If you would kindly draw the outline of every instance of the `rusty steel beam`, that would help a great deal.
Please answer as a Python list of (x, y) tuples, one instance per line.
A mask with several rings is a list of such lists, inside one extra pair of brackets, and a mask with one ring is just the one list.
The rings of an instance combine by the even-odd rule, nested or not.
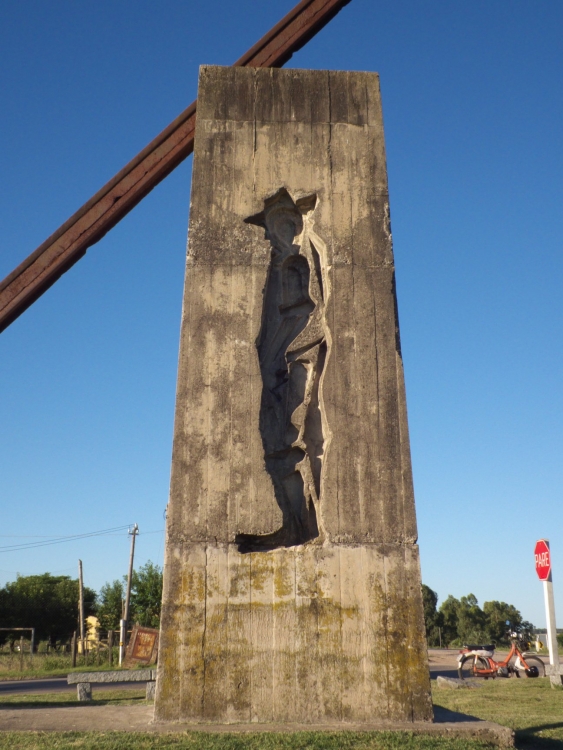
[[(185, 110), (143, 150), (0, 283), (0, 333), (8, 326), (85, 254), (88, 248), (97, 242), (193, 151), (197, 100)], [(236, 62), (236, 66), (267, 67), (280, 67), (335, 16), (350, 0), (302, 0), (256, 44)]]

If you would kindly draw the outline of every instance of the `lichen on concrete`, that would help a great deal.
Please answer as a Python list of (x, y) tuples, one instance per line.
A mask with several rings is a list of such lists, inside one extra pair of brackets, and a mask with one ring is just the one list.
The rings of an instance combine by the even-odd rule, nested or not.
[(361, 73), (205, 67), (201, 70), (179, 366), (170, 501), (168, 508), (164, 592), (155, 716), (162, 722), (257, 724), (315, 722), (368, 724), (376, 720), (427, 721), (432, 719), (403, 373), (398, 324), (381, 106), (377, 74)]

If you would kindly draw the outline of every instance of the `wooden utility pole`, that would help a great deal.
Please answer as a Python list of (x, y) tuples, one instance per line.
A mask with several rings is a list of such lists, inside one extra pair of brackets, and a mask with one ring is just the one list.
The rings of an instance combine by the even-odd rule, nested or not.
[(121, 624), (119, 656), (119, 664), (122, 664), (125, 654), (127, 629), (129, 617), (131, 585), (133, 569), (135, 542), (136, 535), (140, 532), (138, 526), (135, 522), (134, 528), (128, 532), (132, 537), (127, 585), (124, 614)]
[(79, 627), (81, 643), (82, 653), (84, 656), (85, 652), (85, 639), (84, 616), (84, 604), (83, 581), (83, 571), (82, 562), (80, 559), (78, 562), (79, 578)]

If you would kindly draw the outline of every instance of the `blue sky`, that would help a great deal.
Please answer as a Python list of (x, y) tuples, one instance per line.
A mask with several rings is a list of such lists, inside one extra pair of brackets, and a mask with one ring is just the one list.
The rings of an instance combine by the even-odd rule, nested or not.
[[(462, 3), (404, 0), (354, 0), (288, 66), (377, 71), (381, 75), (399, 302), (423, 578), (443, 598), (473, 592), (481, 603), (494, 598), (514, 603), (534, 624), (545, 624), (542, 589), (532, 566), (535, 539), (548, 536), (552, 545), (558, 624), (563, 628), (562, 381), (563, 96), (562, 3), (497, 0)], [(0, 546), (139, 523), (137, 562), (162, 562), (164, 515), (168, 492), (178, 342), (192, 158), (188, 159), (0, 337)], [(273, 3), (215, 0), (205, 2), (100, 0), (95, 4), (25, 0), (0, 7), (0, 227), (0, 277), (4, 277), (195, 98), (199, 64), (231, 64), (294, 5), (294, 0)], [(126, 573), (129, 547), (126, 529), (110, 535), (23, 551), (0, 551), (0, 585), (20, 574), (59, 572), (75, 576), (79, 556), (84, 562), (85, 583), (95, 588)]]

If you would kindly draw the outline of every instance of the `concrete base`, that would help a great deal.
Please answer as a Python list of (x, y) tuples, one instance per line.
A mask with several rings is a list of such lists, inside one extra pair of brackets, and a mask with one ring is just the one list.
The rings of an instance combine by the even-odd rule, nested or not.
[(190, 570), (177, 590), (183, 593), (174, 609), (169, 604), (163, 620), (157, 682), (156, 716), (159, 721), (238, 724), (301, 723), (369, 723), (380, 720), (432, 721), (427, 654), (421, 618), (418, 551), (416, 545), (309, 545), (260, 553), (240, 554), (234, 545), (192, 545), (177, 549), (176, 570)]
[(436, 718), (435, 723), (423, 722), (375, 722), (368, 724), (332, 724), (328, 723), (314, 724), (305, 723), (299, 724), (276, 723), (272, 724), (256, 724), (222, 725), (215, 724), (194, 726), (186, 724), (167, 725), (155, 723), (150, 731), (165, 732), (196, 732), (249, 734), (265, 732), (275, 733), (322, 732), (356, 732), (360, 733), (385, 732), (405, 732), (451, 738), (473, 739), (488, 742), (499, 747), (514, 747), (514, 733), (511, 729), (492, 722), (479, 720), (474, 717), (449, 711), (440, 707), (434, 707)]
[(290, 733), (304, 731), (362, 731), (405, 731), (439, 736), (478, 739), (502, 747), (514, 747), (513, 730), (491, 722), (486, 722), (435, 707), (436, 723), (418, 722), (379, 722), (368, 725), (295, 724), (200, 725), (196, 727), (179, 724), (152, 724), (153, 706), (98, 706), (90, 704), (86, 706), (64, 707), (11, 708), (6, 705), (1, 711), (0, 731), (97, 731), (107, 733), (109, 728), (115, 732), (165, 733), (196, 732), (256, 733), (267, 731)]

